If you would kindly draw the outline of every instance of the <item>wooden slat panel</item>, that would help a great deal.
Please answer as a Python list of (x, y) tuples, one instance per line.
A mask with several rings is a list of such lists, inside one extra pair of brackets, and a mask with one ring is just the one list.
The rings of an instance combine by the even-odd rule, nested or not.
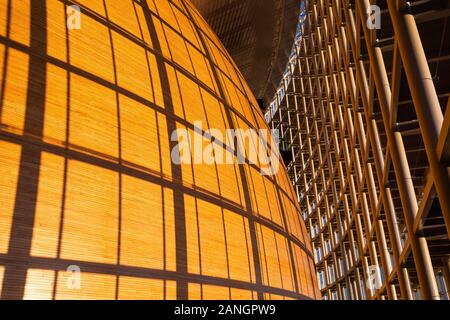
[[(102, 1), (81, 1), (81, 30), (65, 30), (65, 8), (60, 1), (47, 0), (44, 7), (28, 20), (27, 13), (35, 2), (12, 0), (12, 18), (0, 14), (0, 27), (10, 24), (10, 35), (0, 29), (1, 94), (0, 111), (0, 298), (33, 299), (210, 299), (303, 298), (314, 295), (295, 281), (311, 272), (298, 261), (291, 261), (290, 246), (295, 243), (298, 251), (305, 250), (304, 237), (291, 188), (284, 170), (271, 177), (262, 177), (257, 164), (238, 164), (235, 155), (231, 164), (176, 164), (171, 161), (171, 152), (175, 144), (171, 139), (173, 129), (187, 129), (192, 139), (194, 122), (202, 121), (203, 131), (211, 129), (223, 133), (224, 148), (217, 144), (211, 149), (224, 151), (223, 161), (234, 146), (226, 138), (226, 129), (266, 129), (268, 125), (254, 121), (262, 117), (253, 97), (218, 39), (186, 1), (150, 0), (139, 2), (128, 0), (108, 1), (105, 9)], [(78, 275), (68, 271), (68, 267), (80, 269), (80, 288), (70, 285)], [(6, 8), (7, 0), (0, 0), (0, 8)], [(212, 145), (205, 138), (202, 146)], [(23, 12), (23, 20), (16, 19)]]

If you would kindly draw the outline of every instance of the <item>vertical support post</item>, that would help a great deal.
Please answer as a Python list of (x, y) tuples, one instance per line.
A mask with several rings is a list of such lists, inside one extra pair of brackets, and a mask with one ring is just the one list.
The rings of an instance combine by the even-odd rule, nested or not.
[(439, 101), (429, 67), (415, 19), (410, 10), (409, 5), (397, 0), (398, 1), (388, 1), (389, 11), (395, 32), (408, 82), (410, 88), (424, 143), (440, 204), (449, 237), (450, 235), (450, 190), (450, 180), (445, 167), (438, 158), (436, 150), (443, 122), (443, 116)]

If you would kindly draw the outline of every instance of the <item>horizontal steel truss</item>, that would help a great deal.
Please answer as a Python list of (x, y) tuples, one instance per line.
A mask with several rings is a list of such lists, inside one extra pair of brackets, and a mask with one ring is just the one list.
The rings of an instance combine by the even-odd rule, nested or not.
[[(433, 266), (426, 238), (422, 235), (421, 228), (431, 200), (438, 197), (448, 236), (450, 232), (450, 186), (448, 170), (441, 158), (443, 145), (449, 131), (450, 105), (444, 119), (414, 17), (407, 9), (407, 2), (398, 0), (387, 1), (389, 14), (395, 35), (392, 72), (389, 79), (383, 55), (376, 38), (376, 30), (369, 30), (366, 23), (370, 0), (320, 0), (309, 1), (304, 33), (297, 65), (298, 71), (287, 89), (287, 97), (270, 125), (280, 131), (294, 157), (288, 168), (302, 206), (314, 249), (320, 248), (324, 256), (316, 261), (317, 271), (324, 270), (325, 284), (322, 290), (323, 297), (343, 299), (414, 299), (414, 294), (409, 275), (416, 275), (422, 299), (440, 299), (435, 274), (437, 266)], [(416, 195), (402, 135), (396, 126), (402, 67), (406, 75), (425, 148), (430, 170), (420, 200)], [(368, 286), (374, 266), (383, 269), (384, 278), (375, 273), (382, 286), (375, 289)], [(400, 207), (394, 204), (392, 185), (387, 181), (391, 171), (395, 173), (396, 192), (400, 197)], [(374, 113), (374, 99), (378, 99), (382, 119), (378, 123)], [(448, 291), (449, 285), (448, 258), (442, 265)], [(398, 230), (400, 218), (405, 226), (406, 240), (402, 239), (402, 230)], [(407, 258), (413, 256), (414, 265), (407, 268)], [(383, 129), (384, 146), (379, 133), (380, 124)], [(316, 223), (319, 231), (314, 232)]]

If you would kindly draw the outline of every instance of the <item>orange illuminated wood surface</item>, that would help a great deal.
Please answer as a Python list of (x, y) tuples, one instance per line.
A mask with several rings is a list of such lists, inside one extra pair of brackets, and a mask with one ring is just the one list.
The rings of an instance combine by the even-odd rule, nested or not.
[[(81, 8), (81, 28), (69, 30), (66, 26), (67, 14), (66, 2), (57, 0), (0, 0), (0, 294), (2, 299), (292, 299), (319, 298), (311, 250), (293, 191), (283, 165), (275, 175), (262, 175), (257, 165), (247, 162), (243, 164), (174, 164), (170, 155), (176, 143), (170, 139), (174, 129), (184, 129), (194, 132), (194, 122), (201, 121), (204, 129), (267, 128), (256, 102), (242, 76), (216, 37), (188, 0), (94, 0), (72, 1)], [(223, 146), (226, 152), (231, 152), (229, 146)]]

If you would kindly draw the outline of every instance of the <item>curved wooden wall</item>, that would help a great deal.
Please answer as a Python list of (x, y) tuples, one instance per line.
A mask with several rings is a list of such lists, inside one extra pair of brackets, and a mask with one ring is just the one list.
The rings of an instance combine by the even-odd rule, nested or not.
[[(226, 299), (319, 298), (310, 246), (284, 166), (275, 176), (262, 176), (255, 165), (174, 165), (169, 157), (174, 144), (169, 138), (175, 128), (186, 128), (192, 131), (194, 121), (203, 121), (205, 128), (267, 128), (256, 102), (243, 78), (214, 34), (187, 0), (93, 0), (71, 1), (82, 9), (81, 30), (66, 29), (66, 0), (0, 0), (0, 294), (3, 299)], [(68, 272), (71, 266), (81, 270), (78, 289), (76, 274)]]

